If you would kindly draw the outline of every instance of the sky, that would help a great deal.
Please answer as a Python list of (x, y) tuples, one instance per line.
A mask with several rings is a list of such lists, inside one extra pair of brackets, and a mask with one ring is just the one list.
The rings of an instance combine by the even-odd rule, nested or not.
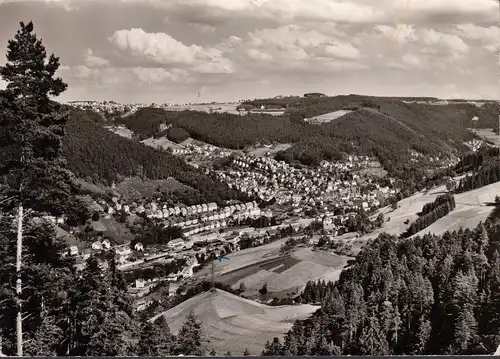
[[(443, 98), (500, 99), (498, 44), (500, 37), (498, 1), (492, 0), (38, 0), (28, 1), (0, 0), (0, 51), (5, 54), (7, 42), (18, 30), (20, 21), (32, 21), (47, 50), (60, 58), (61, 66), (57, 74), (68, 84), (68, 89), (58, 100), (110, 100), (126, 103), (197, 102), (201, 102), (238, 100), (303, 94), (309, 92), (321, 92), (328, 95), (355, 94), (382, 96), (429, 96)], [(5, 56), (0, 56), (0, 66), (6, 62)], [(0, 79), (0, 89), (6, 83)]]

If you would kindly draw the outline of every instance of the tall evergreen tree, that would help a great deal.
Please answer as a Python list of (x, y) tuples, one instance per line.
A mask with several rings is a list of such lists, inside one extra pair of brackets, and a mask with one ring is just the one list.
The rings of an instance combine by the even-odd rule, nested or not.
[(46, 50), (34, 32), (33, 22), (26, 24), (21, 22), (20, 27), (13, 39), (8, 41), (7, 54), (7, 63), (0, 68), (0, 75), (7, 83), (7, 89), (0, 91), (0, 200), (3, 212), (16, 218), (17, 222), (16, 235), (17, 244), (16, 257), (16, 306), (17, 310), (16, 327), (17, 354), (23, 356), (22, 299), (22, 245), (26, 214), (32, 211), (36, 214), (48, 213), (59, 216), (64, 213), (70, 195), (75, 188), (72, 184), (70, 175), (64, 168), (64, 160), (61, 155), (61, 139), (64, 134), (64, 125), (68, 118), (67, 113), (61, 110), (61, 106), (50, 99), (61, 94), (68, 86), (59, 78), (54, 78), (59, 65), (59, 59), (53, 55), (47, 58)]
[(174, 353), (177, 355), (188, 355), (201, 356), (205, 355), (207, 349), (206, 344), (205, 346), (206, 341), (201, 324), (196, 317), (193, 312), (190, 312), (187, 317), (183, 325), (177, 334), (177, 338)]

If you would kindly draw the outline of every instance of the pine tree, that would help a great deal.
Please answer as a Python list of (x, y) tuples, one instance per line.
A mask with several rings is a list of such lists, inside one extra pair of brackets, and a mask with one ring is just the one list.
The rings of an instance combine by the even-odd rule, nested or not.
[(22, 287), (22, 248), (24, 220), (29, 210), (38, 213), (49, 213), (60, 216), (69, 202), (69, 195), (75, 190), (69, 174), (64, 168), (64, 161), (61, 155), (61, 138), (64, 134), (64, 125), (68, 118), (67, 112), (61, 111), (60, 105), (50, 100), (49, 96), (58, 96), (67, 88), (66, 84), (59, 78), (53, 78), (59, 66), (59, 59), (53, 55), (48, 58), (44, 47), (33, 31), (33, 24), (20, 22), (20, 28), (12, 40), (9, 40), (7, 50), (7, 63), (0, 68), (0, 75), (7, 83), (6, 89), (0, 92), (0, 195), (3, 212), (13, 215), (17, 218), (16, 289), (17, 300), (16, 304), (17, 310), (16, 328), (17, 336), (17, 355), (23, 356), (22, 309), (21, 305)]
[(112, 275), (108, 272), (102, 271), (98, 258), (90, 257), (83, 271), (81, 277), (77, 280), (75, 289), (72, 299), (72, 318), (73, 326), (70, 330), (74, 333), (69, 350), (69, 355), (101, 355), (118, 356), (131, 355), (134, 349), (133, 340), (139, 330), (136, 326), (133, 314), (128, 312), (129, 306), (122, 304), (127, 302), (126, 293), (122, 293), (112, 286)]
[(280, 340), (276, 336), (270, 344), (269, 340), (265, 345), (265, 347), (262, 353), (262, 356), (278, 356), (282, 355), (282, 346)]
[(187, 317), (185, 321), (178, 333), (174, 353), (177, 355), (182, 354), (188, 356), (188, 355), (195, 356), (203, 356), (207, 349), (204, 344), (205, 340), (203, 330), (201, 324), (196, 317), (192, 311)]

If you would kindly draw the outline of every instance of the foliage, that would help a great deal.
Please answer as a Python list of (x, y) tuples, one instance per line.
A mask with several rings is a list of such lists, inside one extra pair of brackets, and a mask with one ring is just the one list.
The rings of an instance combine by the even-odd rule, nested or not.
[(70, 114), (70, 119), (66, 127), (67, 133), (64, 143), (64, 152), (68, 160), (68, 168), (79, 177), (86, 178), (91, 181), (106, 181), (110, 183), (117, 181), (125, 177), (140, 177), (154, 180), (172, 177), (186, 185), (192, 187), (191, 191), (174, 194), (183, 199), (198, 203), (221, 202), (225, 200), (239, 197), (244, 198), (237, 192), (230, 189), (225, 185), (209, 177), (186, 164), (183, 160), (165, 152), (160, 151), (104, 130), (100, 126), (89, 120), (84, 112), (78, 109), (72, 108)]
[(500, 157), (487, 157), (483, 159), (479, 155), (477, 164), (480, 163), (479, 166), (474, 168), (474, 173), (471, 175), (466, 175), (466, 177), (460, 180), (459, 186), (456, 190), (457, 193), (465, 192), (485, 186), (500, 181)]
[(472, 230), (468, 229), (445, 233), (443, 236), (427, 235), (410, 239), (399, 239), (384, 233), (372, 241), (360, 252), (352, 266), (344, 270), (336, 283), (308, 283), (300, 301), (308, 303), (322, 302), (322, 307), (310, 319), (296, 322), (285, 338), (285, 343), (272, 348), (272, 344), (266, 345), (267, 355), (279, 355), (286, 350), (290, 356), (317, 355), (318, 348), (329, 348), (334, 352), (338, 350), (344, 355), (452, 355), (488, 354), (493, 353), (500, 342), (500, 322), (497, 310), (500, 303), (500, 223), (489, 221)]
[[(21, 22), (20, 29), (8, 44), (7, 51), (7, 63), (0, 68), (0, 75), (7, 83), (6, 89), (0, 92), (0, 191), (3, 209), (8, 210), (21, 204), (26, 208), (39, 212), (60, 215), (66, 212), (76, 201), (72, 195), (78, 193), (78, 189), (73, 183), (70, 173), (64, 168), (65, 164), (61, 149), (61, 138), (65, 134), (64, 127), (69, 115), (58, 104), (50, 100), (50, 96), (57, 96), (66, 90), (67, 85), (59, 78), (54, 77), (59, 65), (59, 59), (53, 55), (47, 58), (45, 47), (33, 32), (34, 28), (32, 23), (25, 24)], [(4, 201), (8, 198), (14, 200)]]
[(405, 233), (402, 234), (402, 237), (405, 238), (419, 232), (429, 226), (440, 218), (444, 217), (456, 207), (454, 196), (450, 194), (439, 195), (433, 202), (424, 204), (422, 211), (419, 214), (419, 218), (412, 223), (411, 224)]
[(175, 127), (171, 127), (167, 132), (167, 138), (171, 141), (176, 142), (174, 143), (179, 143), (189, 138), (189, 133), (185, 130), (183, 128)]
[(188, 356), (204, 356), (208, 349), (205, 344), (206, 344), (207, 340), (204, 336), (201, 324), (196, 317), (193, 312), (188, 314), (183, 325), (179, 331), (177, 335), (177, 339), (175, 345), (174, 353), (177, 355), (182, 354)]

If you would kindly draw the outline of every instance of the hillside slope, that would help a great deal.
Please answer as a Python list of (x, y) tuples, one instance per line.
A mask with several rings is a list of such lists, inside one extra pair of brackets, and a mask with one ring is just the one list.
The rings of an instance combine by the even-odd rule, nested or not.
[(194, 297), (165, 312), (151, 318), (152, 321), (163, 315), (175, 334), (180, 328), (187, 315), (192, 311), (203, 324), (205, 332), (211, 341), (210, 345), (219, 353), (223, 353), (229, 350), (234, 355), (241, 355), (247, 348), (252, 355), (260, 355), (267, 340), (274, 337), (280, 337), (292, 327), (293, 321), (306, 319), (320, 307), (309, 305), (272, 307), (239, 297), (216, 288), (216, 293), (205, 292)]
[(127, 177), (140, 177), (155, 180), (173, 178), (192, 189), (177, 194), (187, 201), (202, 202), (209, 202), (214, 201), (219, 203), (223, 200), (237, 197), (238, 193), (201, 173), (177, 157), (115, 134), (103, 128), (103, 124), (94, 117), (90, 117), (88, 112), (76, 109), (71, 109), (71, 116), (66, 126), (67, 134), (64, 139), (64, 153), (67, 159), (69, 169), (78, 177), (96, 181), (105, 181), (109, 183), (122, 180)]
[[(242, 116), (225, 113), (209, 113), (191, 111), (169, 112), (160, 109), (144, 108), (126, 119), (125, 125), (140, 136), (144, 138), (160, 134), (161, 125), (166, 124), (185, 129), (191, 137), (217, 146), (234, 149), (242, 149), (260, 143), (293, 143), (292, 147), (277, 154), (277, 158), (289, 162), (298, 161), (307, 165), (314, 165), (325, 159), (330, 160), (339, 159), (343, 153), (353, 153), (377, 156), (393, 177), (408, 177), (408, 173), (415, 173), (415, 183), (419, 182), (423, 176), (422, 169), (433, 167), (429, 161), (417, 164), (411, 163), (410, 149), (428, 156), (446, 158), (458, 155), (467, 150), (462, 143), (474, 136), (466, 129), (472, 125), (471, 120), (473, 116), (479, 116), (478, 127), (490, 127), (497, 120), (498, 104), (489, 103), (481, 107), (465, 103), (453, 103), (438, 106), (432, 104), (408, 103), (396, 98), (382, 98), (356, 95), (314, 98), (299, 98), (259, 100), (262, 104), (278, 102), (287, 106), (287, 112), (282, 116), (271, 116), (259, 114), (250, 114)], [(353, 110), (331, 123), (314, 124), (308, 123), (302, 119), (345, 109)]]

